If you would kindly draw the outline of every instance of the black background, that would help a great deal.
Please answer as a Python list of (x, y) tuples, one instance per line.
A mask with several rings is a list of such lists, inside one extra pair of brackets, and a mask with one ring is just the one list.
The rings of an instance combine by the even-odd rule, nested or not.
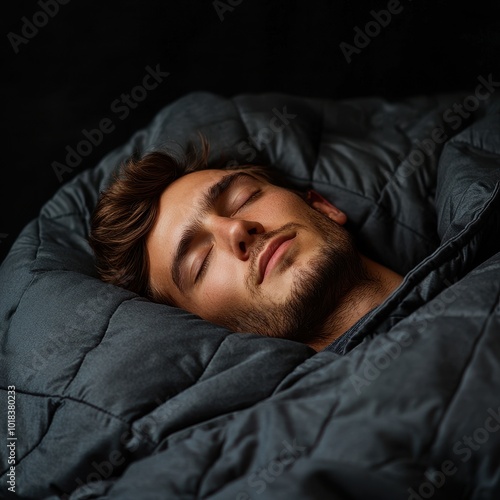
[[(42, 10), (41, 5), (55, 0), (5, 3), (1, 23), (4, 39), (2, 73), (3, 90), (1, 187), (0, 198), (0, 261), (4, 258), (19, 232), (61, 185), (52, 167), (54, 160), (65, 164), (66, 146), (75, 147), (83, 138), (82, 129), (95, 129), (103, 118), (111, 118), (116, 127), (77, 167), (62, 177), (64, 183), (84, 169), (94, 166), (106, 153), (125, 142), (138, 129), (146, 126), (162, 107), (190, 91), (207, 90), (226, 96), (273, 91), (331, 99), (375, 95), (395, 99), (410, 95), (473, 89), (479, 76), (491, 73), (500, 81), (500, 1), (469, 2), (462, 6), (456, 1), (437, 1), (400, 0), (402, 10), (348, 63), (340, 48), (341, 41), (353, 44), (356, 26), (362, 30), (373, 18), (371, 12), (387, 8), (389, 1), (261, 0), (218, 0), (229, 7), (218, 15), (213, 0), (143, 1), (69, 1), (32, 36), (14, 50), (9, 33), (22, 36), (23, 25)], [(171, 74), (122, 120), (110, 109), (113, 102), (142, 82), (148, 66), (157, 67)]]

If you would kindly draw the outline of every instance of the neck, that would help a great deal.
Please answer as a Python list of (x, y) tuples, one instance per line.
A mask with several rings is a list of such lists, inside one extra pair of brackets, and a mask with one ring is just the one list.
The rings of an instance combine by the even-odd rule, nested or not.
[(361, 318), (388, 298), (403, 280), (402, 276), (366, 257), (361, 254), (361, 261), (367, 272), (368, 279), (354, 286), (339, 302), (326, 322), (318, 339), (307, 344), (317, 351), (322, 350), (343, 334)]

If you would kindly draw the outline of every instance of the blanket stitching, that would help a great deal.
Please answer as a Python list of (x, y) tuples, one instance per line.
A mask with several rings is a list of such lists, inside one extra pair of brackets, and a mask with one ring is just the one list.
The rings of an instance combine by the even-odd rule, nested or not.
[[(42, 392), (38, 393), (28, 391), (20, 389), (16, 385), (16, 393), (22, 394), (28, 396), (44, 398), (49, 398), (72, 401), (92, 408), (100, 412), (117, 419), (126, 424), (129, 425), (131, 424), (118, 415), (112, 413), (105, 409), (84, 400), (76, 398), (73, 396), (53, 394), (47, 394)], [(3, 387), (0, 387), (0, 390), (8, 390)]]
[(121, 306), (125, 302), (133, 299), (134, 298), (129, 298), (124, 300), (119, 303), (113, 312), (109, 317), (107, 323), (101, 336), (98, 342), (87, 351), (82, 358), (80, 363), (71, 379), (62, 390), (63, 393), (68, 390), (71, 385), (75, 379), (78, 375), (81, 368), (88, 354), (100, 345), (104, 338), (108, 330), (111, 321), (117, 311)]
[(453, 140), (452, 139), (451, 144), (455, 144), (463, 146), (470, 151), (476, 153), (482, 152), (498, 157), (495, 159), (499, 160), (500, 158), (500, 152), (496, 151), (491, 151), (483, 147), (480, 147), (474, 146), (467, 142), (462, 140)]
[(39, 217), (44, 219), (51, 220), (55, 220), (70, 216), (74, 216), (75, 215), (79, 216), (83, 218), (86, 218), (86, 213), (78, 211), (79, 212), (70, 212), (53, 216), (49, 216), (41, 213)]
[(402, 161), (399, 165), (397, 165), (391, 176), (387, 181), (384, 186), (380, 189), (378, 197), (374, 202), (376, 204), (376, 208), (372, 209), (362, 223), (360, 229), (367, 223), (370, 218), (374, 216), (376, 209), (382, 210), (382, 211), (390, 216), (394, 222), (398, 223), (398, 224), (406, 229), (410, 230), (413, 234), (417, 235), (422, 239), (432, 244), (434, 242), (425, 235), (420, 233), (413, 228), (408, 226), (397, 218), (389, 209), (384, 207), (381, 203), (383, 198), (387, 197), (386, 193), (393, 187), (395, 179), (403, 163)]
[[(237, 119), (238, 117), (240, 123), (243, 127), (245, 131), (245, 135), (248, 137), (251, 135), (247, 126), (247, 125), (244, 120), (243, 117), (241, 110), (236, 100), (235, 99), (231, 99), (231, 101), (237, 113)], [(256, 112), (245, 113), (248, 114), (259, 114), (262, 112), (258, 111), (254, 111)], [(216, 122), (214, 123), (217, 123), (228, 121), (226, 120), (220, 120)], [(260, 150), (259, 153), (260, 155)]]
[(229, 335), (225, 337), (224, 337), (215, 350), (210, 358), (210, 359), (204, 368), (200, 376), (193, 385), (194, 385), (201, 381), (202, 378), (205, 373), (208, 369), (213, 360), (217, 353), (220, 349), (222, 345), (226, 340), (229, 336)]
[[(6, 332), (8, 332), (12, 321), (14, 316), (17, 312), (20, 305), (25, 295), (30, 288), (37, 276), (37, 274), (33, 273), (31, 278), (29, 282), (23, 291), (13, 310), (8, 319)], [(35, 258), (34, 260), (36, 261), (40, 247), (40, 225), (41, 224), (37, 223), (38, 229), (38, 244), (36, 248)]]
[[(45, 431), (43, 435), (37, 443), (21, 458), (17, 462), (18, 465), (33, 452), (43, 441), (43, 440), (49, 431), (57, 411), (64, 405), (65, 401), (71, 401), (86, 406), (115, 419), (126, 425), (131, 432), (132, 430), (132, 424), (121, 417), (112, 413), (105, 409), (83, 400), (81, 400), (71, 396), (52, 395), (43, 393), (33, 393), (16, 388), (16, 393), (23, 394), (27, 396), (49, 398), (56, 399), (60, 401), (52, 415)], [(141, 434), (142, 438), (149, 442), (150, 446), (155, 446), (155, 443), (150, 440), (149, 436)], [(0, 477), (6, 473), (8, 469), (0, 473)], [(0, 389), (5, 390), (2, 386)]]
[(493, 315), (493, 313), (497, 306), (500, 296), (500, 290), (498, 290), (494, 301), (484, 322), (471, 350), (470, 354), (454, 390), (446, 406), (443, 411), (442, 417), (436, 425), (435, 431), (430, 441), (430, 445), (428, 446), (429, 454), (430, 455), (434, 446), (436, 443), (436, 438), (444, 422), (457, 395), (460, 391), (459, 389), (471, 367), (473, 360), (476, 356), (476, 352), (480, 343), (483, 338), (483, 334)]
[(314, 162), (313, 167), (311, 174), (312, 178), (309, 182), (312, 182), (312, 180), (315, 176), (314, 174), (318, 166), (318, 163), (320, 159), (320, 153), (322, 148), (324, 132), (325, 126), (324, 128), (325, 118), (325, 104), (323, 101), (321, 108), (321, 117), (320, 134), (318, 139), (315, 145), (316, 153), (316, 158)]
[[(65, 403), (63, 401), (62, 404), (58, 404), (54, 410), (51, 414), (45, 430), (40, 438), (37, 443), (32, 446), (22, 457), (18, 457), (16, 461), (16, 465), (18, 465), (26, 459), (41, 443), (47, 434), (51, 426), (53, 420), (60, 406), (61, 406)], [(5, 470), (0, 472), (0, 478), (4, 475), (10, 470), (9, 465)], [(21, 392), (16, 390), (17, 393), (23, 393)]]
[(371, 202), (375, 202), (375, 200), (363, 194), (343, 186), (329, 182), (314, 178), (310, 179), (288, 174), (287, 173), (287, 178), (297, 180), (302, 182), (312, 184), (310, 183), (323, 185), (337, 189), (362, 198)]
[[(482, 210), (476, 214), (475, 218), (466, 225), (455, 237), (448, 241), (444, 247), (440, 247), (434, 252), (422, 261), (415, 271), (406, 276), (403, 283), (400, 287), (399, 292), (388, 299), (386, 307), (373, 315), (366, 324), (364, 324), (362, 330), (365, 330), (369, 326), (372, 331), (372, 336), (378, 334), (377, 329), (382, 320), (382, 316), (391, 315), (390, 311), (395, 309), (401, 302), (400, 296), (404, 294), (403, 302), (410, 291), (420, 284), (429, 276), (431, 272), (436, 271), (450, 261), (451, 256), (459, 254), (466, 245), (480, 232), (484, 225), (488, 223), (490, 215), (494, 208), (497, 195), (500, 190), (500, 183), (497, 183), (488, 201)], [(349, 342), (347, 347), (349, 351), (355, 347), (363, 340), (364, 336), (360, 339), (359, 335), (355, 335)], [(456, 244), (460, 239), (464, 239), (461, 245)], [(487, 216), (483, 216), (486, 212)]]
[[(211, 463), (209, 463), (207, 468), (201, 473), (198, 483), (196, 487), (197, 494), (200, 495), (200, 488), (201, 488), (206, 476), (209, 472), (215, 466), (217, 462), (217, 458), (221, 456), (221, 452), (224, 445), (224, 441), (222, 440), (216, 445), (217, 449), (215, 453), (210, 453)], [(210, 495), (211, 495), (215, 492), (211, 492)]]

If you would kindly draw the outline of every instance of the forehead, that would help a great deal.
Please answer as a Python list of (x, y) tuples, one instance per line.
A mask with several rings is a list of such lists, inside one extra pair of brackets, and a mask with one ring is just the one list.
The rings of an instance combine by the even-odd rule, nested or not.
[(194, 208), (194, 202), (198, 200), (213, 184), (217, 182), (223, 177), (233, 172), (225, 170), (217, 170), (202, 170), (185, 175), (176, 180), (166, 188), (161, 197), (160, 202), (160, 211), (163, 207), (168, 208), (178, 208), (182, 210), (189, 208)]
[(200, 200), (210, 187), (227, 175), (234, 171), (220, 170), (213, 170), (203, 170), (191, 173), (181, 177), (168, 186), (163, 193), (160, 199), (158, 217), (156, 226), (160, 227), (166, 224), (169, 226), (168, 230), (172, 237), (176, 227), (182, 226), (194, 215)]

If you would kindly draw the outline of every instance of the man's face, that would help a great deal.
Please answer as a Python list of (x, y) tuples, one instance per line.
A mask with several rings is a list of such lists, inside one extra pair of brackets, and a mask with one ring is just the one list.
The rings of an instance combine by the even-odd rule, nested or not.
[(167, 292), (177, 305), (205, 319), (237, 331), (252, 332), (307, 342), (311, 337), (311, 329), (317, 329), (330, 313), (336, 300), (348, 290), (360, 269), (358, 263), (359, 258), (349, 234), (338, 224), (308, 205), (300, 196), (286, 189), (271, 184), (249, 169), (234, 170), (204, 170), (185, 175), (171, 184), (164, 192), (160, 201), (158, 218), (147, 240), (151, 282), (158, 290)]

